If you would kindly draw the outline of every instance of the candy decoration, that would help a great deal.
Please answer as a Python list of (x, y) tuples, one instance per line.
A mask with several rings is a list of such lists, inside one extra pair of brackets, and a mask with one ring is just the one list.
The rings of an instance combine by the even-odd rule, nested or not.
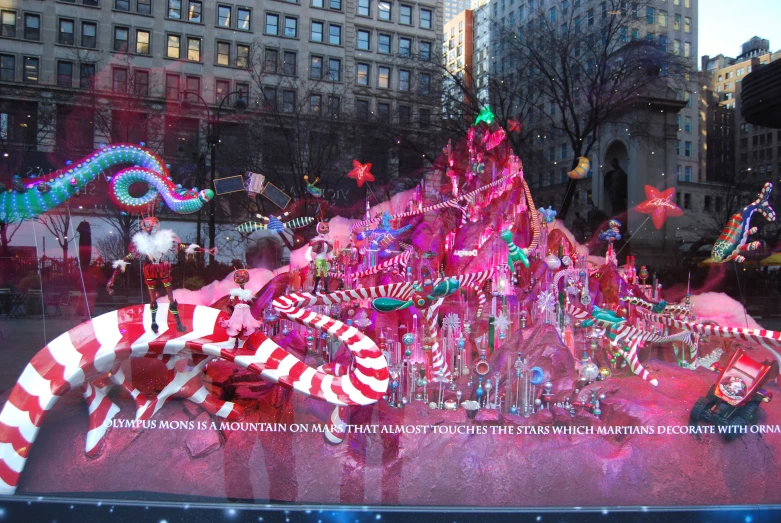
[(647, 200), (638, 205), (635, 209), (640, 213), (651, 215), (654, 226), (658, 230), (662, 228), (668, 216), (680, 217), (685, 213), (674, 203), (675, 195), (675, 188), (671, 187), (663, 191), (660, 191), (649, 185), (645, 185), (645, 191)]
[(314, 217), (302, 217), (294, 218), (284, 222), (278, 217), (272, 216), (266, 218), (266, 223), (252, 221), (244, 222), (237, 227), (237, 231), (243, 233), (248, 233), (259, 230), (269, 230), (275, 232), (282, 232), (287, 229), (295, 229), (304, 227), (310, 224), (314, 221)]
[(356, 180), (358, 187), (361, 188), (365, 182), (374, 182), (375, 178), (370, 170), (372, 165), (371, 163), (362, 164), (357, 160), (353, 159), (353, 169), (346, 175), (349, 177)]
[(586, 177), (590, 171), (591, 163), (589, 158), (585, 157), (579, 157), (577, 166), (575, 168), (568, 172), (568, 177), (572, 179), (582, 179)]
[[(214, 197), (214, 192), (210, 190), (194, 191), (182, 191), (167, 177), (150, 169), (142, 168), (129, 168), (119, 172), (109, 181), (109, 196), (114, 206), (121, 211), (130, 214), (140, 214), (152, 212), (161, 198), (170, 209), (177, 213), (186, 214), (197, 212), (202, 206)], [(149, 189), (146, 194), (140, 197), (134, 197), (130, 195), (129, 190), (130, 186), (138, 182), (148, 183)]]
[(515, 271), (515, 264), (519, 262), (522, 263), (524, 267), (529, 268), (529, 261), (527, 256), (523, 249), (518, 248), (513, 241), (513, 233), (509, 230), (504, 230), (500, 235), (501, 239), (508, 245), (508, 266), (513, 274)]
[(730, 219), (715, 243), (710, 257), (717, 263), (723, 263), (733, 259), (740, 264), (746, 260), (742, 253), (756, 250), (761, 246), (761, 242), (757, 241), (747, 243), (748, 236), (755, 233), (758, 228), (750, 226), (750, 221), (753, 214), (758, 211), (770, 222), (775, 221), (775, 212), (770, 204), (769, 199), (773, 185), (769, 181), (763, 187), (757, 199), (740, 212), (734, 214)]

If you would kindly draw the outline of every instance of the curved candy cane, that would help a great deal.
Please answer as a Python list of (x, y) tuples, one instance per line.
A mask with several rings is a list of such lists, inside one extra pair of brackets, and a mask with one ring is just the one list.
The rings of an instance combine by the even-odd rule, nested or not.
[[(120, 208), (127, 212), (136, 212), (125, 182), (136, 176), (141, 177), (137, 180), (155, 184), (156, 188), (151, 188), (145, 202), (154, 201), (158, 195), (177, 213), (194, 213), (215, 195), (211, 190), (198, 192), (178, 189), (170, 180), (170, 172), (162, 160), (148, 149), (132, 144), (112, 144), (100, 149), (70, 166), (43, 177), (25, 179), (14, 185), (15, 189), (0, 193), (0, 222), (11, 222), (34, 218), (58, 206), (85, 189), (87, 185), (103, 172), (122, 165), (132, 165), (142, 169), (131, 168), (132, 174), (125, 175), (123, 170), (113, 176), (118, 181), (109, 185), (111, 199), (120, 203)], [(121, 207), (126, 204), (130, 207)]]
[[(376, 274), (392, 267), (398, 266), (402, 271), (405, 270), (409, 263), (412, 252), (411, 250), (406, 250), (400, 254), (383, 262), (372, 268), (352, 274), (352, 277), (356, 279)], [(343, 272), (335, 271), (330, 271), (329, 274), (333, 277), (341, 279), (345, 279), (345, 275)]]
[[(137, 167), (123, 170), (117, 173), (109, 182), (109, 196), (113, 205), (120, 210), (129, 214), (139, 214), (153, 210), (159, 199), (163, 200), (170, 209), (177, 213), (186, 214), (197, 212), (202, 206), (213, 198), (213, 192), (209, 190), (203, 190), (199, 192), (192, 190), (181, 190), (171, 181), (170, 177), (164, 177), (159, 173), (149, 169)], [(131, 196), (129, 190), (130, 186), (139, 182), (146, 182), (150, 188), (145, 195), (138, 197)]]

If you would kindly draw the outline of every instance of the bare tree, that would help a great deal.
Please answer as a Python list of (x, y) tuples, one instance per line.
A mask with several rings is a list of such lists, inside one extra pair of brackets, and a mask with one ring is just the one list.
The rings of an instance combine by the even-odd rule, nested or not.
[(49, 213), (39, 216), (37, 220), (44, 225), (47, 230), (52, 234), (62, 250), (62, 257), (63, 263), (67, 262), (68, 256), (68, 245), (76, 239), (71, 229), (71, 217), (69, 212), (56, 212), (50, 211)]

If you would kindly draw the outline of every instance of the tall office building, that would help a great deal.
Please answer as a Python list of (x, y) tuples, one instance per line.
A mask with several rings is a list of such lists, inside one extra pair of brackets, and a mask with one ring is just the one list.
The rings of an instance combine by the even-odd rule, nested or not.
[(472, 5), (472, 0), (444, 0), (443, 5), (443, 13), (444, 11), (443, 23), (446, 24), (463, 11), (471, 9)]

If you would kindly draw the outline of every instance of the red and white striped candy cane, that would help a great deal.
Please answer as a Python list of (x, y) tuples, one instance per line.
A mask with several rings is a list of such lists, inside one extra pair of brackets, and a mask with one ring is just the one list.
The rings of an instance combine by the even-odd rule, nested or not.
[[(362, 271), (353, 274), (353, 278), (361, 278), (375, 274), (395, 266), (399, 267), (401, 272), (405, 271), (412, 253), (412, 250), (406, 250), (398, 255), (379, 264), (376, 267)], [(336, 271), (330, 271), (329, 274), (335, 278), (344, 279), (346, 275), (342, 272)]]

